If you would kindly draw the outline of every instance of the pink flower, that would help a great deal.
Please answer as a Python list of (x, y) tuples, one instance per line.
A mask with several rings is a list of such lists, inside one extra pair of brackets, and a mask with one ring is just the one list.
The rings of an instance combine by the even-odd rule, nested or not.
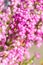
[(40, 54), (39, 53), (35, 53), (35, 56), (38, 60), (40, 58)]

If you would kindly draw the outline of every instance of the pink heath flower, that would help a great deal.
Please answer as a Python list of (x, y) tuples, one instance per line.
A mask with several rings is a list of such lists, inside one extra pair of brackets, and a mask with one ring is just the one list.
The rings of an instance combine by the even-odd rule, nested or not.
[(38, 60), (40, 57), (40, 53), (35, 53), (35, 56)]

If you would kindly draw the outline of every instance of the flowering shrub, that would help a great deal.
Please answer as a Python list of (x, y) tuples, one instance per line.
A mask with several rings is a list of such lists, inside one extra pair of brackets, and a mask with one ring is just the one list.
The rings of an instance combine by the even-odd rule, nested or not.
[(34, 58), (37, 57), (35, 58), (40, 58), (40, 54), (38, 53), (36, 53), (31, 59), (30, 55), (29, 50), (33, 45), (35, 45), (39, 48), (42, 44), (43, 42), (43, 0), (0, 0), (0, 65), (27, 65), (33, 63)]

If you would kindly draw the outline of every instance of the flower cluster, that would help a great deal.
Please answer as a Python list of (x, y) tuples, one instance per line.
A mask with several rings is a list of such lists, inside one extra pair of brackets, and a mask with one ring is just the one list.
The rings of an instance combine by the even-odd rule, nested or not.
[(43, 41), (43, 0), (0, 0), (0, 65), (23, 65), (19, 63), (23, 62), (23, 60), (29, 60), (30, 58), (29, 50), (33, 45), (37, 45), (35, 46), (40, 47), (42, 45)]

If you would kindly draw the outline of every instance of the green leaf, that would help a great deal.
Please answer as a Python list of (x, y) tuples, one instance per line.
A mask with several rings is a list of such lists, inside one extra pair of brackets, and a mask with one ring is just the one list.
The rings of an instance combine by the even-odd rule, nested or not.
[(12, 40), (7, 40), (6, 43), (7, 46), (10, 46), (12, 44)]
[(35, 56), (34, 56), (27, 62), (30, 64), (32, 64), (34, 59), (35, 59)]
[(4, 47), (2, 46), (0, 46), (0, 52), (4, 50)]

